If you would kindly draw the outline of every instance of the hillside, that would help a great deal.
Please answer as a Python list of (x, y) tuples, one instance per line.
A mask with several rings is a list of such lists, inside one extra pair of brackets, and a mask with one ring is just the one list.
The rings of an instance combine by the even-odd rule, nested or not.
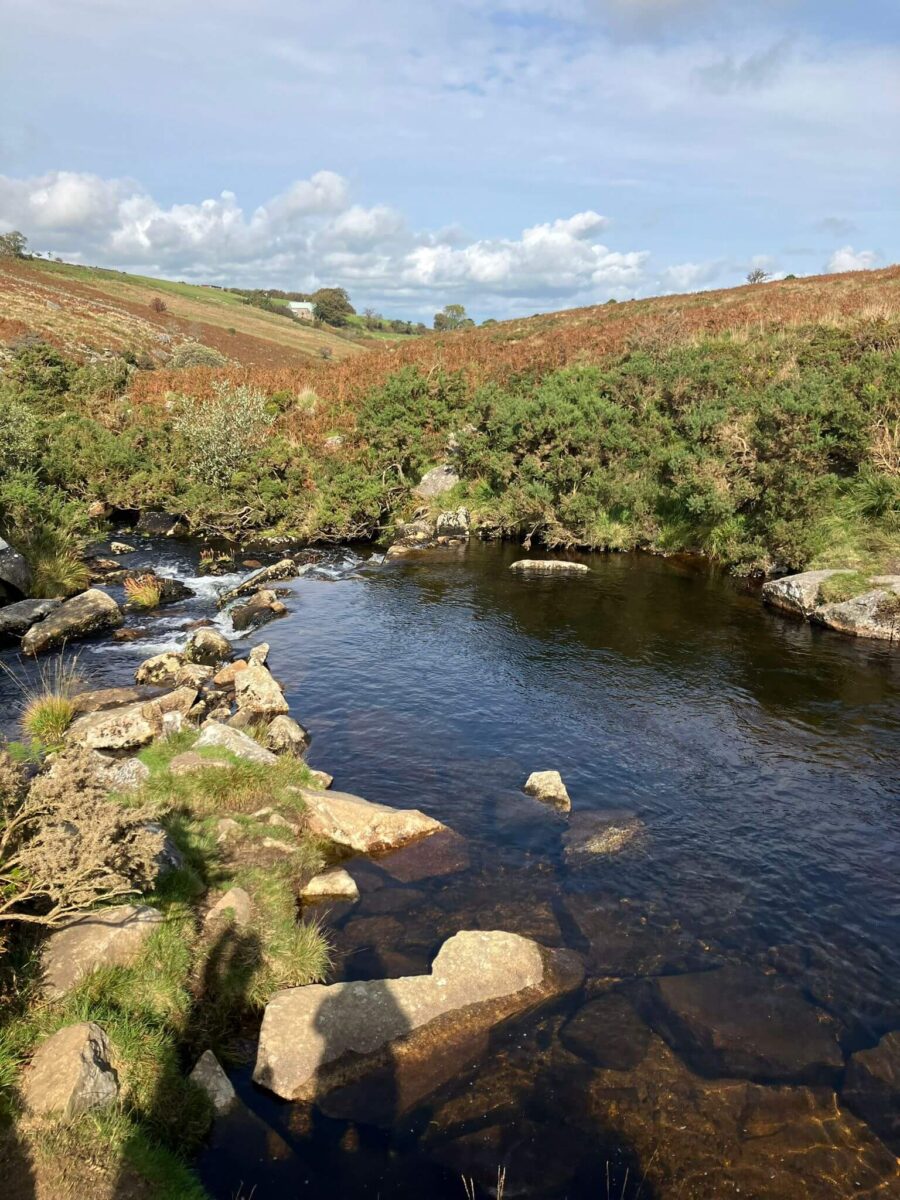
[[(260, 355), (221, 368), (137, 369), (114, 359), (87, 365), (35, 345), (14, 352), (0, 380), (0, 497), (0, 534), (48, 558), (47, 589), (60, 577), (54, 558), (89, 535), (91, 511), (159, 509), (178, 514), (197, 535), (236, 538), (259, 530), (313, 542), (384, 539), (417, 513), (465, 506), (481, 536), (512, 538), (549, 547), (699, 553), (743, 573), (768, 573), (814, 566), (848, 566), (860, 571), (900, 572), (900, 268), (599, 306), (517, 320), (447, 335), (408, 339), (361, 354), (348, 342), (331, 362), (246, 335)], [(149, 295), (135, 280), (105, 279), (116, 300), (43, 266), (9, 270), (32, 300), (3, 336), (77, 326), (34, 281), (66, 284), (86, 343), (117, 349), (127, 337), (126, 315), (161, 333), (147, 304), (137, 314), (123, 293)], [(232, 312), (280, 336), (283, 319), (154, 282), (175, 311)], [(424, 506), (413, 488), (429, 467), (448, 462), (459, 481)]]
[(224, 290), (100, 269), (38, 260), (1, 260), (0, 265), (0, 342), (8, 343), (25, 333), (39, 336), (69, 354), (78, 355), (110, 351), (142, 356), (148, 364), (163, 365), (172, 347), (183, 341), (199, 342), (217, 350), (228, 359), (245, 367), (290, 368), (310, 358), (327, 356), (338, 361), (359, 354), (367, 342), (354, 341), (325, 329), (304, 325), (243, 303), (240, 297)]

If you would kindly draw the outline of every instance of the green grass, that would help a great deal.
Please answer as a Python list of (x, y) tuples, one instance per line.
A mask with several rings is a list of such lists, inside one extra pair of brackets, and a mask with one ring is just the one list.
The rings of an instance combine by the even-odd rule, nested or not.
[(819, 599), (821, 604), (841, 603), (872, 590), (874, 586), (869, 575), (858, 570), (833, 576), (823, 581), (819, 588)]

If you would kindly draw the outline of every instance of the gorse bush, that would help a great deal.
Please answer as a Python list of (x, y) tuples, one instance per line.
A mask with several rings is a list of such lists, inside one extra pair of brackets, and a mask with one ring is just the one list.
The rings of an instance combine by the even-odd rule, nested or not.
[(184, 440), (189, 471), (194, 478), (203, 483), (227, 487), (231, 475), (241, 464), (248, 452), (259, 444), (274, 420), (274, 415), (269, 411), (267, 397), (261, 392), (245, 385), (233, 386), (218, 381), (214, 386), (213, 398), (202, 402), (190, 396), (179, 397), (174, 427)]
[(176, 348), (171, 357), (171, 366), (177, 369), (181, 369), (193, 367), (222, 367), (226, 365), (227, 361), (226, 357), (214, 348), (195, 342), (185, 342)]

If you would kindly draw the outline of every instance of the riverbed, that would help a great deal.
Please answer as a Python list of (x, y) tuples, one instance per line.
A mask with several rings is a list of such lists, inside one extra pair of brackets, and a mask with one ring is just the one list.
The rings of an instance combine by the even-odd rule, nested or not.
[[(844, 1058), (900, 1026), (900, 784), (900, 654), (886, 645), (853, 641), (765, 610), (755, 590), (695, 561), (633, 555), (585, 556), (587, 576), (520, 578), (508, 570), (517, 548), (474, 543), (388, 559), (351, 549), (331, 551), (285, 585), (289, 614), (235, 644), (239, 651), (264, 639), (292, 712), (313, 734), (309, 762), (335, 775), (335, 787), (400, 807), (422, 808), (462, 835), (457, 856), (392, 871), (358, 863), (361, 901), (321, 912), (335, 947), (334, 980), (424, 973), (440, 944), (459, 929), (504, 929), (578, 951), (587, 963), (587, 985), (561, 1005), (500, 1032), (467, 1071), (415, 1108), (374, 1123), (325, 1118), (315, 1110), (278, 1102), (249, 1083), (249, 1067), (237, 1061), (231, 1071), (241, 1096), (266, 1125), (220, 1136), (198, 1165), (213, 1196), (296, 1197), (464, 1197), (462, 1177), (475, 1179), (476, 1195), (496, 1194), (498, 1170), (505, 1168), (505, 1197), (622, 1197), (899, 1195), (883, 1144), (842, 1100), (842, 1069), (790, 1073), (703, 1050), (694, 1033), (657, 1018), (656, 980), (741, 969), (761, 983), (758, 1019), (765, 1024), (767, 989), (788, 984), (837, 1031)], [(91, 688), (126, 683), (141, 659), (187, 639), (190, 622), (216, 616), (215, 595), (235, 579), (199, 576), (199, 549), (188, 543), (150, 542), (124, 561), (176, 575), (198, 591), (193, 599), (140, 620), (148, 636), (135, 642), (92, 641), (78, 648), (79, 667)], [(635, 833), (614, 853), (573, 854), (564, 837), (572, 821), (522, 794), (527, 775), (548, 768), (562, 772), (577, 816), (609, 813)], [(16, 690), (0, 675), (0, 728), (14, 734)], [(597, 1004), (593, 1050), (575, 1020), (584, 1007)], [(35, 669), (6, 651), (2, 660), (26, 675)]]

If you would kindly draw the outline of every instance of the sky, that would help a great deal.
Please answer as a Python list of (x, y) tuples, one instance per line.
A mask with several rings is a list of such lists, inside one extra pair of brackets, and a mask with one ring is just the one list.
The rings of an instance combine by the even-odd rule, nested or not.
[(751, 268), (801, 275), (885, 265), (900, 260), (900, 2), (889, 0), (378, 0), (4, 0), (0, 61), (0, 230), (21, 229), (34, 249), (75, 261), (190, 281), (307, 291), (326, 285), (347, 287), (356, 306), (419, 320), (448, 303), (462, 303), (476, 320), (739, 283)]

